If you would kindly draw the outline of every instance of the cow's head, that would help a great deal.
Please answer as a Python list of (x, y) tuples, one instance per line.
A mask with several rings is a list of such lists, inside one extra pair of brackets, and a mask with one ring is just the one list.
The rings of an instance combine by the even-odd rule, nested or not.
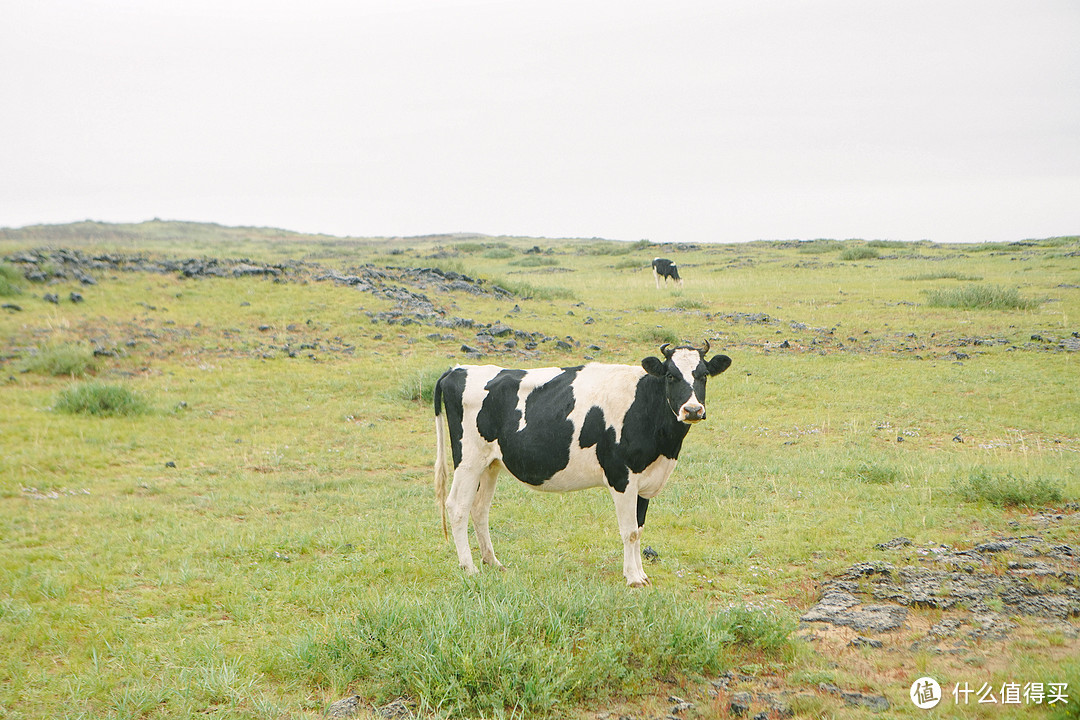
[(660, 351), (664, 359), (650, 356), (643, 359), (642, 366), (648, 373), (664, 381), (664, 393), (668, 407), (680, 422), (691, 424), (704, 420), (706, 416), (705, 404), (706, 384), (708, 377), (717, 375), (725, 371), (731, 364), (731, 359), (725, 355), (716, 355), (706, 362), (705, 357), (711, 347), (706, 339), (703, 348), (684, 346), (673, 348), (668, 344), (661, 346)]

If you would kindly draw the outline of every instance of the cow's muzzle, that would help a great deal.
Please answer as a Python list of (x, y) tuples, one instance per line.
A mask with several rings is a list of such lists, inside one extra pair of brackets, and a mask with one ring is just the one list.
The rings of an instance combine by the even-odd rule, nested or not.
[(703, 405), (694, 403), (686, 403), (680, 410), (678, 417), (679, 421), (691, 424), (696, 423), (705, 419), (706, 415), (705, 407)]

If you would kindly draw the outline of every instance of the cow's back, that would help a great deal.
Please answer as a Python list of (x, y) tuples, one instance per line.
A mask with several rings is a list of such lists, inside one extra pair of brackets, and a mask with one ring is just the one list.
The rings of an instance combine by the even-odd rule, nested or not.
[[(482, 465), (498, 460), (516, 478), (540, 489), (558, 491), (605, 485), (605, 470), (611, 480), (610, 452), (621, 441), (624, 421), (637, 397), (638, 383), (647, 375), (641, 367), (593, 363), (580, 367), (516, 370), (490, 365), (460, 365), (444, 375), (443, 390), (452, 440), (459, 446), (454, 449), (455, 468), (461, 462), (462, 444), (465, 456)], [(452, 426), (460, 416), (458, 433)]]

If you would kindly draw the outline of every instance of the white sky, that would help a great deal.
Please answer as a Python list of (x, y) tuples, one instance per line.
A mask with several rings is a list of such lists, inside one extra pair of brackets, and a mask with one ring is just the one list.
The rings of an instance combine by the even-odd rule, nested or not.
[(454, 232), (695, 242), (818, 237), (997, 241), (1080, 233), (1080, 3), (1075, 0), (704, 0), (620, 1), (312, 0), (5, 0), (0, 7), (0, 227), (92, 219), (131, 223), (156, 217), (362, 236)]

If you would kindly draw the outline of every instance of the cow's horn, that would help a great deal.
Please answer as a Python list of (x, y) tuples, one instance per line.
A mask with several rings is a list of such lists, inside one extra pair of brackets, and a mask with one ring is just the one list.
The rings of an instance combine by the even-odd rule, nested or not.
[(668, 360), (672, 357), (674, 350), (670, 349), (670, 344), (666, 343), (659, 348), (661, 352)]
[(709, 352), (711, 346), (708, 339), (704, 339), (703, 347), (699, 351), (703, 357), (705, 355)]

